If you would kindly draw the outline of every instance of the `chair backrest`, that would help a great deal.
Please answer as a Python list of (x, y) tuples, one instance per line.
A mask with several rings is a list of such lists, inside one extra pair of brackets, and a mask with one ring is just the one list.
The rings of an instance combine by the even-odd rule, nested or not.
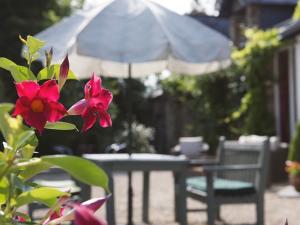
[(221, 178), (235, 180), (250, 182), (254, 184), (257, 190), (263, 190), (266, 186), (267, 174), (269, 151), (269, 141), (267, 137), (262, 137), (262, 139), (256, 142), (251, 142), (243, 143), (236, 141), (228, 141), (224, 139), (220, 139), (220, 142), (218, 155), (221, 165), (237, 165), (235, 164), (244, 165), (255, 165), (261, 168), (257, 171), (251, 170), (242, 170), (237, 172), (233, 171), (220, 172), (218, 175)]
[(199, 157), (199, 156), (203, 150), (203, 138), (199, 136), (195, 136), (197, 137), (180, 137), (179, 142), (180, 149), (181, 153), (182, 154), (190, 158)]

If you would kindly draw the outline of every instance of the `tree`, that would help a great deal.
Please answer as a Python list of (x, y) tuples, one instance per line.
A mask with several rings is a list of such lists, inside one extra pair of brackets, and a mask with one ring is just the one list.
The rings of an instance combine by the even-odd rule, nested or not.
[[(0, 28), (0, 49), (1, 57), (9, 58), (15, 62), (22, 64), (23, 60), (20, 55), (22, 45), (18, 38), (19, 34), (26, 37), (29, 34), (34, 35), (47, 27), (58, 21), (63, 17), (69, 15), (72, 11), (74, 5), (80, 6), (83, 2), (83, 0), (31, 0), (26, 0), (22, 1), (18, 0), (0, 0), (0, 21), (1, 19)], [(0, 101), (12, 101), (15, 97), (12, 90), (13, 86), (13, 82), (11, 82), (10, 78), (5, 71), (0, 69), (0, 87), (4, 87), (6, 88), (1, 88)]]

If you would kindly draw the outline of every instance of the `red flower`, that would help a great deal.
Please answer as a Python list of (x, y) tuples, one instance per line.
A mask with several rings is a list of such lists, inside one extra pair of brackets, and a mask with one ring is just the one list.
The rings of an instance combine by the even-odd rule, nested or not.
[(65, 209), (64, 208), (60, 208), (59, 211), (55, 211), (50, 214), (48, 218), (44, 221), (42, 225), (45, 225), (49, 223), (54, 220), (59, 218), (62, 217)]
[(112, 126), (112, 122), (110, 116), (107, 112), (109, 105), (111, 102), (113, 97), (110, 91), (101, 87), (101, 78), (93, 74), (92, 78), (88, 82), (85, 86), (84, 90), (85, 94), (85, 98), (79, 101), (72, 106), (68, 111), (68, 115), (81, 115), (84, 121), (82, 131), (86, 131), (92, 127), (95, 123), (98, 117), (100, 120), (100, 126), (105, 127)]
[(22, 223), (27, 221), (26, 220), (25, 218), (21, 216), (17, 216), (17, 220)]
[(13, 114), (14, 116), (21, 115), (24, 119), (27, 124), (37, 129), (41, 133), (43, 130), (47, 121), (51, 122), (55, 122), (61, 119), (66, 113), (66, 111), (64, 107), (61, 103), (57, 102), (59, 98), (59, 89), (57, 84), (55, 80), (50, 80), (41, 85), (41, 87), (38, 83), (31, 81), (26, 81), (15, 84), (19, 98), (16, 103), (15, 110)]
[(74, 206), (75, 212), (75, 225), (88, 225), (86, 224), (93, 225), (106, 225), (106, 223), (97, 218), (93, 215), (93, 211), (86, 207), (87, 206), (80, 205), (76, 205)]
[[(52, 224), (60, 224), (65, 221), (72, 221), (74, 220), (78, 222), (76, 223), (82, 225), (82, 220), (84, 220), (80, 217), (83, 217), (88, 220), (90, 221), (88, 222), (95, 221), (100, 222), (101, 225), (107, 223), (104, 223), (100, 221), (92, 215), (94, 213), (106, 202), (109, 197), (110, 196), (108, 196), (101, 198), (97, 198), (91, 199), (80, 204), (73, 204), (71, 205), (72, 209), (66, 213), (64, 211), (60, 211), (59, 215), (55, 212), (50, 214), (43, 224), (43, 225)], [(88, 212), (87, 218), (85, 215), (87, 210)], [(94, 223), (85, 223), (91, 225)], [(100, 224), (95, 223), (98, 225)], [(56, 216), (58, 215), (59, 217)]]

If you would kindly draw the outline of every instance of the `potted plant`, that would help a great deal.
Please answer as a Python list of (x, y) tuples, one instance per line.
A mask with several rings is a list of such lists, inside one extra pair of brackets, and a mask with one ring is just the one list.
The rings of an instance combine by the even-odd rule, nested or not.
[(300, 122), (297, 126), (297, 128), (294, 136), (290, 144), (289, 149), (288, 155), (288, 159), (286, 163), (286, 170), (289, 174), (289, 178), (290, 182), (295, 188), (299, 193), (300, 191)]

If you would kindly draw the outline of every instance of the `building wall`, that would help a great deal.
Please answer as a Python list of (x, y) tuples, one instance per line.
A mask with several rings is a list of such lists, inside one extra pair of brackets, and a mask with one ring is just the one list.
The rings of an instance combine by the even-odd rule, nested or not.
[[(292, 137), (295, 131), (297, 122), (300, 122), (300, 36), (292, 41), (277, 53), (275, 61), (276, 63), (275, 67), (276, 75), (276, 84), (274, 89), (275, 95), (275, 109), (276, 119), (277, 135), (282, 137), (284, 130), (286, 126), (282, 122), (286, 120), (286, 124), (288, 122), (290, 137)], [(284, 90), (284, 88), (280, 87), (283, 79), (288, 82), (288, 90)], [(288, 91), (288, 95), (286, 99), (281, 98), (283, 91)], [(284, 106), (288, 107), (288, 115), (282, 112), (283, 105)], [(286, 53), (284, 57), (280, 61), (280, 56), (284, 52)], [(281, 68), (286, 67), (286, 70)]]

